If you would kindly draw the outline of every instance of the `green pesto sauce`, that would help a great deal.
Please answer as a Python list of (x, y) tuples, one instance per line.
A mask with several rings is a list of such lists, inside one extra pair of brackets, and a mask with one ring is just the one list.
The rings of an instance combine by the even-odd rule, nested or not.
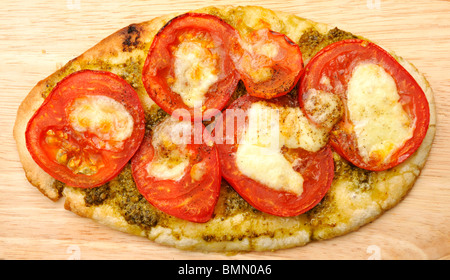
[(136, 58), (128, 58), (125, 63), (121, 63), (113, 64), (107, 61), (101, 60), (100, 59), (92, 61), (84, 62), (77, 62), (77, 61), (69, 63), (60, 70), (62, 70), (58, 75), (52, 76), (48, 79), (45, 90), (42, 93), (42, 95), (45, 99), (50, 93), (59, 81), (60, 81), (65, 77), (75, 72), (88, 69), (91, 70), (104, 71), (108, 71), (118, 75), (125, 80), (136, 90), (139, 88), (143, 88), (141, 72), (142, 72), (142, 66), (144, 59), (140, 57)]
[(164, 219), (165, 214), (154, 207), (140, 194), (136, 186), (132, 177), (131, 167), (128, 163), (120, 174), (115, 178), (102, 186), (90, 189), (82, 189), (85, 193), (85, 202), (86, 206), (97, 206), (102, 204), (106, 204), (114, 207), (125, 219), (130, 224), (137, 225), (144, 229), (148, 229), (156, 225), (160, 219)]
[(346, 181), (351, 182), (350, 186), (354, 186), (353, 191), (361, 192), (368, 191), (372, 190), (372, 188), (374, 181), (374, 176), (371, 176), (376, 173), (363, 169), (357, 167), (345, 160), (335, 153), (334, 154), (334, 163), (335, 175), (334, 179), (339, 180), (341, 179)]
[(308, 61), (318, 52), (325, 47), (333, 43), (344, 40), (349, 39), (356, 39), (356, 36), (348, 32), (346, 32), (337, 28), (332, 29), (326, 34), (322, 34), (314, 28), (309, 28), (311, 29), (306, 30), (304, 34), (300, 38), (298, 44), (301, 50), (303, 59), (304, 61)]
[(149, 111), (145, 113), (146, 126), (146, 130), (149, 131), (156, 125), (160, 122), (166, 117), (170, 115), (160, 108), (156, 106), (153, 106)]

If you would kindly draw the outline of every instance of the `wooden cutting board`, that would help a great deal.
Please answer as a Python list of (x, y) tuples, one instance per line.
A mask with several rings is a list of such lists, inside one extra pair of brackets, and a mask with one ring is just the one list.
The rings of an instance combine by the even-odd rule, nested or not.
[[(12, 133), (17, 107), (36, 83), (111, 33), (129, 24), (145, 21), (157, 16), (177, 11), (185, 11), (210, 5), (212, 1), (147, 1), (41, 0), (37, 1), (4, 1), (0, 14), (0, 133), (1, 137), (0, 158), (0, 258), (5, 259), (450, 259), (450, 100), (447, 96), (450, 92), (450, 62), (449, 58), (450, 40), (450, 2), (433, 0), (411, 1), (369, 0), (347, 1), (245, 1), (250, 5), (260, 5), (271, 9), (289, 12), (303, 17), (337, 26), (342, 29), (370, 38), (413, 63), (428, 79), (435, 93), (438, 117), (436, 137), (427, 163), (413, 189), (401, 203), (370, 224), (353, 233), (327, 241), (314, 242), (304, 247), (272, 252), (258, 252), (230, 255), (181, 251), (156, 244), (146, 239), (115, 231), (88, 219), (83, 218), (63, 209), (63, 201), (54, 203), (42, 195), (27, 182), (21, 166)], [(223, 4), (240, 5), (243, 1), (214, 1), (215, 5)]]

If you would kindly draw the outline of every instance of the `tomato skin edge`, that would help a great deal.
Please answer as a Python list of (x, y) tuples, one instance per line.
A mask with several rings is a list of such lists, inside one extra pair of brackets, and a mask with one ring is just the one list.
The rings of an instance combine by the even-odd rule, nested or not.
[[(334, 162), (331, 156), (329, 159), (325, 173), (329, 175), (326, 177), (325, 187), (320, 188), (318, 192), (314, 192), (314, 195), (309, 198), (307, 203), (295, 209), (287, 209), (287, 207), (273, 208), (271, 209), (263, 207), (257, 203), (255, 203), (254, 198), (250, 196), (245, 192), (241, 191), (241, 187), (233, 177), (228, 176), (228, 174), (222, 172), (223, 177), (233, 188), (238, 194), (248, 202), (251, 206), (260, 211), (269, 214), (276, 216), (283, 217), (291, 217), (301, 215), (315, 207), (325, 196), (328, 192), (331, 186), (334, 176)], [(282, 197), (283, 196), (288, 197), (293, 195), (286, 192), (281, 191), (277, 191), (271, 190), (274, 196)], [(328, 154), (332, 155), (331, 149), (327, 145), (326, 149)], [(250, 182), (255, 183), (255, 181), (248, 178), (247, 181)]]
[[(247, 77), (247, 74), (241, 72), (241, 79), (243, 82), (249, 95), (256, 97), (268, 99), (276, 98), (285, 95), (293, 90), (297, 84), (302, 75), (304, 67), (303, 60), (301, 52), (300, 47), (284, 34), (268, 29), (268, 33), (278, 42), (279, 41), (291, 48), (290, 51), (294, 51), (298, 55), (297, 62), (299, 66), (299, 71), (290, 82), (290, 86), (280, 91), (275, 88), (271, 88), (271, 86), (265, 86), (266, 82), (257, 83), (253, 82), (251, 77)], [(287, 69), (285, 69), (286, 65), (283, 65), (278, 67), (287, 71)], [(275, 63), (276, 66), (279, 63)], [(270, 93), (265, 93), (268, 91)], [(291, 63), (291, 61), (288, 62)]]
[[(302, 158), (310, 162), (302, 175), (305, 180), (302, 194), (298, 196), (292, 193), (272, 189), (242, 174), (239, 170), (237, 166), (235, 155), (239, 144), (224, 144), (218, 144), (219, 158), (222, 177), (232, 186), (234, 190), (252, 206), (256, 209), (269, 214), (282, 217), (296, 216), (306, 212), (312, 208), (320, 202), (329, 190), (334, 177), (334, 162), (331, 147), (327, 145), (317, 152), (304, 152), (308, 156)], [(292, 102), (285, 96), (275, 99), (267, 100), (247, 95), (240, 98), (231, 104), (229, 108), (239, 108), (245, 111), (250, 105), (252, 101), (262, 101), (279, 103), (285, 106), (293, 106)], [(226, 123), (227, 119), (225, 111), (224, 117), (218, 120), (217, 126), (229, 127)]]
[[(125, 166), (128, 161), (126, 158), (131, 158), (139, 146), (143, 139), (145, 130), (145, 117), (143, 109), (137, 94), (131, 86), (122, 78), (110, 72), (84, 69), (70, 74), (58, 82), (46, 98), (27, 123), (25, 134), (26, 146), (34, 162), (48, 174), (55, 179), (73, 187), (86, 188), (94, 188), (100, 186), (116, 177)], [(119, 165), (115, 168), (114, 172), (110, 172), (106, 174), (99, 172), (92, 177), (94, 181), (86, 180), (81, 178), (89, 176), (71, 173), (66, 174), (65, 167), (54, 162), (41, 151), (40, 141), (42, 130), (36, 131), (34, 128), (34, 119), (41, 114), (44, 110), (48, 110), (49, 103), (53, 101), (53, 95), (59, 94), (60, 88), (66, 85), (74, 77), (83, 75), (97, 75), (102, 78), (107, 76), (107, 79), (111, 79), (115, 82), (119, 82), (120, 86), (127, 88), (126, 94), (133, 94), (135, 99), (126, 104), (137, 111), (132, 112), (134, 124), (134, 128), (131, 136), (126, 140), (134, 150), (127, 150), (128, 156), (121, 160)], [(68, 125), (65, 120), (60, 126), (64, 127)], [(34, 131), (39, 132), (37, 135)], [(67, 100), (71, 100), (70, 96)]]
[[(190, 162), (182, 178), (176, 181), (168, 179), (163, 180), (153, 177), (147, 173), (148, 164), (153, 161), (155, 149), (152, 144), (152, 135), (147, 135), (144, 139), (142, 145), (131, 160), (132, 175), (138, 190), (148, 202), (156, 208), (171, 216), (192, 222), (199, 223), (204, 223), (208, 221), (213, 217), (216, 204), (219, 198), (221, 183), (220, 168), (217, 148), (215, 144), (210, 147), (206, 143), (200, 144), (189, 144), (191, 148), (185, 148), (191, 151), (196, 151), (196, 158), (202, 157), (199, 162)], [(200, 181), (194, 181), (191, 176), (191, 170), (195, 164), (202, 162), (206, 165), (207, 170)], [(211, 141), (209, 134), (205, 134), (206, 141)], [(202, 129), (203, 133), (207, 133), (206, 129), (203, 125)], [(161, 193), (164, 190), (168, 190), (167, 194)]]
[[(218, 86), (219, 90), (215, 92), (208, 92), (209, 99), (204, 102), (208, 103), (204, 112), (196, 108), (191, 108), (184, 104), (178, 93), (173, 92), (158, 74), (152, 76), (148, 73), (152, 71), (160, 71), (158, 70), (152, 70), (151, 64), (155, 64), (151, 60), (153, 53), (161, 51), (158, 47), (165, 38), (161, 39), (162, 35), (168, 32), (177, 32), (184, 29), (184, 26), (178, 27), (180, 21), (185, 20), (189, 21), (189, 25), (192, 25), (193, 18), (212, 20), (213, 23), (219, 24), (220, 29), (227, 33), (224, 38), (225, 51), (228, 53), (228, 47), (234, 48), (237, 43), (238, 34), (236, 30), (222, 19), (213, 15), (200, 13), (185, 13), (174, 18), (169, 21), (159, 30), (152, 43), (145, 60), (142, 72), (142, 79), (145, 89), (152, 100), (161, 108), (166, 112), (171, 115), (178, 109), (187, 110), (191, 116), (191, 121), (207, 120), (217, 114), (217, 112), (223, 109), (229, 101), (237, 86), (241, 76), (235, 68), (231, 57), (227, 54), (223, 63), (228, 68), (220, 70), (226, 70), (226, 77), (224, 77), (213, 86)], [(218, 31), (213, 28), (215, 26), (206, 26), (200, 25), (196, 27), (200, 30), (206, 30), (217, 36)], [(167, 50), (161, 50), (164, 52), (171, 57)], [(208, 104), (214, 102), (214, 104)]]
[(301, 108), (303, 105), (302, 95), (310, 88), (316, 88), (318, 78), (309, 78), (314, 76), (319, 77), (324, 65), (335, 58), (341, 53), (336, 50), (340, 48), (348, 52), (362, 48), (362, 51), (377, 53), (373, 56), (374, 63), (379, 64), (393, 77), (399, 87), (399, 80), (408, 82), (407, 90), (402, 88), (398, 88), (399, 94), (403, 92), (415, 92), (414, 96), (410, 97), (414, 99), (414, 103), (408, 104), (403, 104), (411, 118), (415, 123), (413, 134), (411, 138), (405, 141), (404, 145), (391, 155), (391, 160), (387, 162), (377, 162), (373, 160), (367, 162), (359, 155), (356, 141), (356, 137), (352, 131), (351, 135), (344, 131), (339, 130), (340, 126), (347, 127), (352, 125), (345, 115), (340, 122), (336, 124), (330, 135), (330, 144), (337, 153), (345, 159), (355, 165), (361, 168), (372, 171), (383, 171), (394, 167), (403, 162), (419, 148), (426, 134), (429, 125), (430, 117), (429, 106), (428, 101), (423, 91), (411, 74), (388, 52), (379, 46), (371, 42), (360, 39), (350, 39), (334, 43), (324, 48), (315, 55), (304, 69), (304, 73), (298, 83), (299, 87), (299, 93), (298, 97)]

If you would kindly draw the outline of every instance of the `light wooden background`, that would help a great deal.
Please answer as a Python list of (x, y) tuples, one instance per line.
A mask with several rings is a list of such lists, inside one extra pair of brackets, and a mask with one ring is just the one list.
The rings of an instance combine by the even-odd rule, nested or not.
[[(171, 0), (153, 1), (36, 0), (8, 1), (2, 0), (0, 12), (0, 216), (0, 258), (7, 259), (378, 259), (450, 259), (450, 97), (450, 18), (450, 1), (418, 1), (363, 0), (355, 1), (204, 1), (196, 0), (175, 1)], [(416, 65), (427, 78), (435, 92), (438, 117), (437, 134), (427, 163), (414, 188), (400, 204), (372, 223), (351, 234), (327, 241), (311, 243), (305, 247), (273, 252), (263, 252), (229, 255), (181, 251), (156, 244), (143, 238), (117, 232), (88, 219), (81, 218), (63, 208), (63, 201), (53, 203), (42, 195), (26, 181), (12, 135), (12, 131), (18, 105), (36, 83), (108, 35), (125, 26), (175, 11), (185, 11), (213, 4), (232, 4), (239, 5), (245, 3), (288, 12), (314, 20), (338, 26), (342, 29), (367, 37), (394, 51)]]

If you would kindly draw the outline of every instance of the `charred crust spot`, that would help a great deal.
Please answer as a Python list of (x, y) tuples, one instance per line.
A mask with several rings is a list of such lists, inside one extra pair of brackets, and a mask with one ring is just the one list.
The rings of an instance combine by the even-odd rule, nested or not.
[(125, 30), (124, 34), (125, 38), (123, 41), (122, 46), (123, 46), (122, 50), (125, 52), (131, 52), (132, 50), (140, 45), (140, 31), (137, 25), (133, 24), (130, 24)]
[(128, 28), (127, 33), (130, 34), (132, 33), (137, 32), (136, 26), (132, 24), (133, 25), (128, 26)]

